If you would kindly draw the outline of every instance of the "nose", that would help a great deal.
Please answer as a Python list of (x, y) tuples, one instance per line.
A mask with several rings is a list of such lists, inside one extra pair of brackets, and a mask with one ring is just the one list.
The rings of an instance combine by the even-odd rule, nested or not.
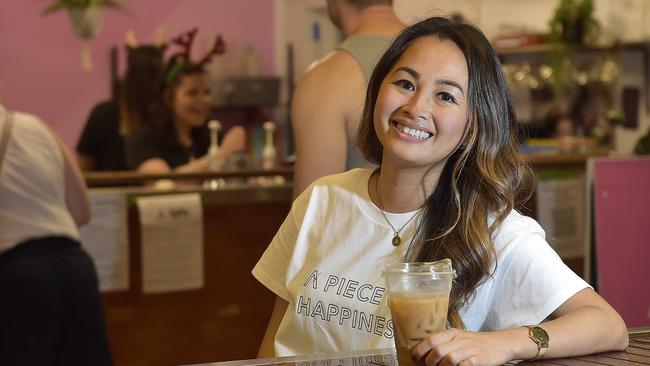
[(432, 118), (432, 99), (425, 93), (420, 90), (418, 90), (409, 98), (407, 102), (402, 108), (403, 111), (407, 113), (409, 117), (419, 122), (428, 120)]

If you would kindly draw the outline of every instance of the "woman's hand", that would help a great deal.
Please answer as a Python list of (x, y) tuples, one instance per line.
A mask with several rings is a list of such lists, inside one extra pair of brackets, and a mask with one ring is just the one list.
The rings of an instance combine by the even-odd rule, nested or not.
[(449, 329), (429, 336), (414, 347), (411, 354), (412, 358), (419, 364), (431, 366), (440, 365), (460, 365), (464, 366), (485, 365), (501, 365), (513, 359), (506, 332), (472, 332), (455, 329)]

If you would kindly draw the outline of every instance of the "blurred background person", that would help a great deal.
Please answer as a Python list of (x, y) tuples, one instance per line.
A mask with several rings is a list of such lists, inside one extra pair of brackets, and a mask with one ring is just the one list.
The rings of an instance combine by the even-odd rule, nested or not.
[[(213, 101), (209, 77), (202, 64), (176, 58), (172, 58), (165, 69), (164, 89), (162, 95), (163, 112), (160, 118), (149, 120), (134, 132), (126, 136), (126, 156), (128, 168), (144, 173), (191, 172), (205, 171), (208, 167), (208, 160), (206, 154), (210, 145), (210, 134), (206, 124), (212, 111)], [(221, 157), (225, 160), (235, 152), (244, 151), (246, 147), (246, 133), (242, 126), (235, 126), (226, 132), (220, 142)]]
[(76, 147), (78, 165), (84, 171), (112, 171), (127, 170), (124, 143), (124, 135), (130, 132), (134, 132), (144, 121), (154, 119), (160, 104), (159, 100), (163, 73), (165, 44), (145, 45), (130, 44), (126, 46), (127, 56), (127, 66), (125, 75), (119, 86), (117, 100), (104, 101), (93, 108), (84, 127)]
[(0, 145), (0, 249), (0, 365), (112, 365), (106, 334), (105, 324), (94, 264), (88, 254), (81, 248), (78, 226), (88, 222), (90, 215), (89, 203), (85, 183), (72, 154), (52, 131), (40, 119), (27, 114), (7, 111), (0, 104), (0, 130), (2, 134)]
[(367, 84), (377, 61), (390, 44), (394, 36), (405, 27), (392, 9), (392, 0), (327, 0), (328, 14), (334, 25), (342, 31), (346, 38), (335, 50), (313, 64), (300, 79), (293, 97), (291, 115), (296, 147), (296, 160), (294, 176), (294, 197), (298, 196), (306, 187), (319, 177), (348, 170), (352, 168), (372, 166), (363, 157), (356, 146), (357, 131), (361, 115)]

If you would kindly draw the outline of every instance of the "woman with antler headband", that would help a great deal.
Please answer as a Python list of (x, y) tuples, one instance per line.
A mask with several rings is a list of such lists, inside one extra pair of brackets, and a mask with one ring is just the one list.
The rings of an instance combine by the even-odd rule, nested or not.
[[(206, 170), (208, 161), (206, 154), (210, 144), (209, 132), (205, 124), (210, 115), (212, 107), (212, 99), (209, 78), (204, 67), (213, 55), (223, 53), (224, 44), (221, 38), (217, 38), (213, 48), (198, 64), (190, 60), (190, 47), (198, 29), (194, 29), (172, 40), (174, 43), (182, 46), (184, 50), (172, 56), (164, 72), (164, 86), (162, 94), (163, 114), (160, 119), (148, 121), (147, 125), (126, 137), (126, 156), (129, 167), (144, 173), (163, 173), (172, 171), (183, 172), (193, 172)], [(221, 144), (221, 157), (226, 158), (234, 152), (244, 150), (246, 142), (245, 130), (240, 126), (234, 126), (226, 133)]]

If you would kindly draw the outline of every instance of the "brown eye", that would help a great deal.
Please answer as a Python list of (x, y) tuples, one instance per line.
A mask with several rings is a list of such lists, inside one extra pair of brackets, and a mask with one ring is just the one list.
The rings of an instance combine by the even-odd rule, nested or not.
[(404, 89), (412, 91), (415, 91), (415, 85), (410, 81), (408, 80), (402, 79), (394, 82), (393, 84), (398, 86)]
[(438, 94), (438, 95), (440, 99), (446, 102), (451, 103), (457, 104), (456, 100), (451, 94), (444, 92), (442, 92)]

